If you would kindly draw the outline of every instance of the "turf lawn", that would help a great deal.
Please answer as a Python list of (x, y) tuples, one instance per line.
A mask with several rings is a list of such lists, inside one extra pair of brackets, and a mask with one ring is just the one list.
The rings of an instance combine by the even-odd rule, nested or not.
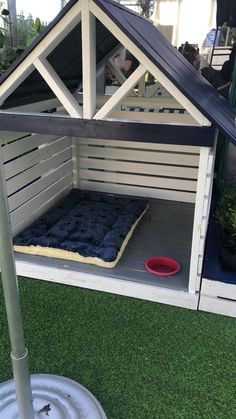
[[(236, 419), (236, 319), (200, 312), (196, 312), (179, 308), (51, 283), (20, 278), (20, 291), (24, 324), (26, 345), (30, 354), (30, 373), (52, 373), (66, 376), (79, 382), (88, 388), (101, 403), (109, 419), (158, 419), (193, 418)], [(2, 292), (0, 286), (0, 382), (12, 377), (9, 355), (10, 350)]]

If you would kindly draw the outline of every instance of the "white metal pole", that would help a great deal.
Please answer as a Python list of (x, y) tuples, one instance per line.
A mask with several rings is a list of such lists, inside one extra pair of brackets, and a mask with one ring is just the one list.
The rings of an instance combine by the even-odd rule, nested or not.
[(16, 274), (13, 249), (10, 222), (8, 208), (8, 204), (5, 189), (3, 170), (1, 166), (0, 171), (0, 260), (2, 281), (5, 301), (11, 345), (11, 355), (15, 385), (19, 416), (20, 419), (33, 419), (34, 417), (30, 378), (28, 366), (28, 353), (25, 347), (21, 312), (19, 294)]

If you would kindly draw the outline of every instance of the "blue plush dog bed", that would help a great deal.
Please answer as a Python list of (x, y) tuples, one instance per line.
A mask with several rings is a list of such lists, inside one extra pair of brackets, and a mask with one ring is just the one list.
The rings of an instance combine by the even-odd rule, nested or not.
[(148, 204), (147, 200), (123, 196), (74, 189), (54, 207), (26, 229), (15, 237), (14, 242), (14, 247), (15, 251), (77, 261), (85, 263), (89, 263), (104, 267), (112, 268), (116, 265), (122, 254), (136, 226), (148, 208)]

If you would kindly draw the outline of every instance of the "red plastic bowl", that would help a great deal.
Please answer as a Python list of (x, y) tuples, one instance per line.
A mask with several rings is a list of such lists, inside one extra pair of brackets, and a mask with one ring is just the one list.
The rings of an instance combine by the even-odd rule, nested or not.
[(145, 261), (145, 268), (151, 273), (158, 276), (171, 276), (176, 274), (180, 271), (181, 267), (181, 265), (176, 261), (172, 259), (165, 257), (153, 257)]

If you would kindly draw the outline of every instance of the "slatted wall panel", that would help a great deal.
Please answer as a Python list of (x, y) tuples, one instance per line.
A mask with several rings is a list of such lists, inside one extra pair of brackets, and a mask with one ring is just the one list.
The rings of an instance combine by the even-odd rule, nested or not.
[(196, 147), (172, 145), (139, 143), (130, 142), (90, 139), (79, 139), (77, 148), (78, 170), (78, 183), (81, 188), (86, 189), (125, 194), (180, 201), (187, 202), (195, 202), (195, 196), (197, 183), (200, 148)]
[(4, 164), (4, 172), (6, 183), (11, 223), (14, 235), (16, 234), (37, 218), (72, 188), (72, 173), (73, 175), (71, 141), (69, 137), (60, 138), (57, 136), (36, 134), (12, 133), (12, 135), (1, 133), (1, 140), (2, 160)]

